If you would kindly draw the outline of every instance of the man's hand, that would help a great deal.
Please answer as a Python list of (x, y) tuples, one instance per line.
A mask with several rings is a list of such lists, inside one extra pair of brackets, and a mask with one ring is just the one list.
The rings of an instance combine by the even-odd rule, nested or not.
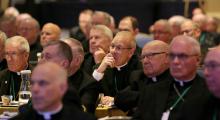
[(109, 96), (104, 96), (102, 97), (101, 98), (100, 104), (101, 103), (103, 105), (110, 106), (114, 105), (114, 98)]
[(101, 63), (103, 59), (106, 55), (105, 51), (101, 48), (98, 48), (97, 52), (96, 50), (95, 52), (93, 56), (94, 56), (95, 63), (97, 64)]
[(108, 53), (104, 58), (101, 63), (97, 70), (97, 72), (102, 73), (105, 71), (108, 66), (110, 66), (112, 69), (115, 65), (115, 61), (114, 58), (111, 53)]

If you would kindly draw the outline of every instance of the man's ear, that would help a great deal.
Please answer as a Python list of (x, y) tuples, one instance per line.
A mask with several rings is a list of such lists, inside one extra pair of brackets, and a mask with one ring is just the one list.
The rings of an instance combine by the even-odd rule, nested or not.
[(68, 88), (68, 86), (66, 82), (65, 84), (61, 84), (60, 89), (63, 95), (65, 94)]
[(139, 32), (139, 29), (137, 28), (134, 30), (136, 36)]

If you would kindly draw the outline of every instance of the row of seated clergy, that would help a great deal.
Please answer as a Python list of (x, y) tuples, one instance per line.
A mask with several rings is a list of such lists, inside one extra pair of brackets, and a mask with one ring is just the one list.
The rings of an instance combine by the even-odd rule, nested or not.
[(116, 106), (124, 111), (128, 111), (129, 109), (129, 115), (131, 115), (134, 111), (137, 106), (138, 101), (139, 97), (139, 91), (143, 91), (141, 90), (146, 86), (150, 85), (155, 84), (162, 81), (171, 79), (171, 76), (168, 67), (169, 67), (168, 62), (168, 56), (167, 58), (168, 49), (169, 45), (166, 43), (158, 40), (154, 40), (146, 44), (145, 45), (142, 50), (141, 56), (141, 60), (143, 69), (141, 70), (137, 70), (131, 73), (131, 75), (129, 79), (129, 86), (125, 89), (121, 91), (118, 92), (115, 97), (115, 102), (114, 102)]
[[(172, 78), (168, 80), (165, 80), (155, 84), (149, 86), (145, 86), (142, 92), (141, 90), (138, 106), (133, 119), (139, 119), (143, 120), (147, 119), (154, 120), (180, 120), (183, 118), (189, 118), (187, 120), (191, 120), (190, 117), (195, 118), (199, 118), (202, 114), (204, 110), (204, 106), (209, 98), (210, 94), (208, 89), (205, 83), (205, 79), (201, 77), (197, 74), (197, 68), (200, 62), (199, 59), (201, 52), (199, 43), (193, 38), (182, 35), (183, 36), (178, 36), (173, 39), (169, 47), (169, 63), (170, 71)], [(201, 110), (196, 110), (191, 113), (185, 114), (189, 110), (195, 108)], [(184, 55), (182, 54), (188, 55), (192, 55), (187, 57), (180, 57)]]

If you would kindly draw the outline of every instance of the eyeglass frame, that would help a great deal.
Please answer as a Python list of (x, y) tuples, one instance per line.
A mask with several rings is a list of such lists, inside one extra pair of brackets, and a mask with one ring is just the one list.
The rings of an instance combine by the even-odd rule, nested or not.
[(156, 53), (151, 53), (145, 54), (140, 56), (140, 60), (144, 60), (145, 58), (152, 59), (153, 57), (157, 55), (166, 53), (167, 55), (167, 52), (154, 52)]
[[(195, 56), (199, 56), (197, 54), (193, 54), (189, 55), (183, 53), (177, 54), (169, 53), (168, 56), (170, 60), (174, 60), (176, 57), (180, 60), (184, 61), (191, 57)], [(172, 55), (172, 56), (171, 57), (171, 55)]]
[(118, 51), (127, 50), (125, 49), (129, 50), (127, 49), (132, 49), (132, 47), (121, 47), (120, 45), (116, 45), (112, 44), (110, 45), (110, 49), (116, 49), (114, 50)]

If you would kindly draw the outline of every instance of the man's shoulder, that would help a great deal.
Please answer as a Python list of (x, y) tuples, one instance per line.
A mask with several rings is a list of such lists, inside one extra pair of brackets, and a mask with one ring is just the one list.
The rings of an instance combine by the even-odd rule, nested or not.
[(71, 107), (65, 106), (63, 110), (64, 110), (64, 113), (62, 117), (63, 119), (61, 120), (65, 120), (72, 119), (74, 118), (74, 120), (96, 120), (95, 116), (93, 115), (79, 110)]

